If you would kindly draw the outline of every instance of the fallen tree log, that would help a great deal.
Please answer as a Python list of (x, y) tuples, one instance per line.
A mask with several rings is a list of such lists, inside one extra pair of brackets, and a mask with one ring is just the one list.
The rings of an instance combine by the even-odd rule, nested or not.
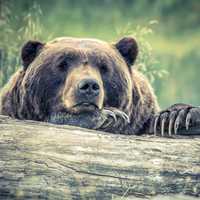
[(129, 136), (117, 135), (83, 129), (75, 127), (54, 125), (39, 122), (14, 120), (4, 116), (0, 116), (0, 199), (141, 199), (195, 199), (200, 196), (200, 137), (180, 137), (176, 139), (151, 136)]

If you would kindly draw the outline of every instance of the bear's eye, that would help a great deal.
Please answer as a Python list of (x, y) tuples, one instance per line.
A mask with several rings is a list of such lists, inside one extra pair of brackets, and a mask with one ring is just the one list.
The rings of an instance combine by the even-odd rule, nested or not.
[(106, 64), (102, 63), (100, 66), (100, 70), (102, 74), (104, 74), (108, 72), (108, 66)]
[(69, 65), (70, 64), (66, 61), (68, 60), (63, 60), (58, 66), (58, 68), (62, 71), (66, 71)]

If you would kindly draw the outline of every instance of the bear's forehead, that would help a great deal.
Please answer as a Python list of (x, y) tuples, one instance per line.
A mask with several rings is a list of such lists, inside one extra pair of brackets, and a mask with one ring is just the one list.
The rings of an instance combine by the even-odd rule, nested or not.
[(81, 38), (65, 37), (55, 38), (54, 40), (47, 43), (47, 46), (56, 47), (71, 47), (75, 49), (101, 49), (103, 51), (109, 50), (109, 52), (111, 48), (112, 50), (112, 46), (108, 43), (97, 39), (85, 38)]
[(60, 37), (62, 38), (57, 38), (52, 41), (48, 42), (45, 46), (43, 54), (43, 59), (47, 58), (48, 59), (53, 56), (59, 57), (60, 55), (63, 59), (63, 55), (67, 56), (68, 57), (86, 59), (90, 59), (101, 62), (111, 62), (116, 64), (114, 65), (125, 65), (124, 61), (115, 47), (115, 45), (113, 45), (107, 42), (96, 39), (84, 38)]

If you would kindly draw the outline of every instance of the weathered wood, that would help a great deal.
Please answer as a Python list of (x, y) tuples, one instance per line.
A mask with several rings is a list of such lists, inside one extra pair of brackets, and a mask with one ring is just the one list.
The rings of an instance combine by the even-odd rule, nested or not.
[(53, 125), (30, 121), (18, 121), (4, 116), (0, 116), (0, 199), (108, 199), (146, 199), (150, 198), (155, 199), (197, 199), (194, 197), (200, 197), (200, 137), (196, 137), (190, 138), (182, 137), (178, 139), (165, 138), (161, 138), (153, 136), (127, 136), (102, 133), (75, 127)]

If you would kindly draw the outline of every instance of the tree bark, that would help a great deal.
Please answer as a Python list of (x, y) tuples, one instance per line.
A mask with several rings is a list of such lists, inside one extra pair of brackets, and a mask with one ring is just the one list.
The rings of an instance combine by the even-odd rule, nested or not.
[(0, 116), (0, 199), (91, 199), (150, 199), (195, 199), (200, 196), (200, 137), (196, 136), (194, 137), (162, 138), (154, 136), (131, 136), (117, 135), (73, 127), (29, 121), (21, 121), (9, 118), (4, 116)]

